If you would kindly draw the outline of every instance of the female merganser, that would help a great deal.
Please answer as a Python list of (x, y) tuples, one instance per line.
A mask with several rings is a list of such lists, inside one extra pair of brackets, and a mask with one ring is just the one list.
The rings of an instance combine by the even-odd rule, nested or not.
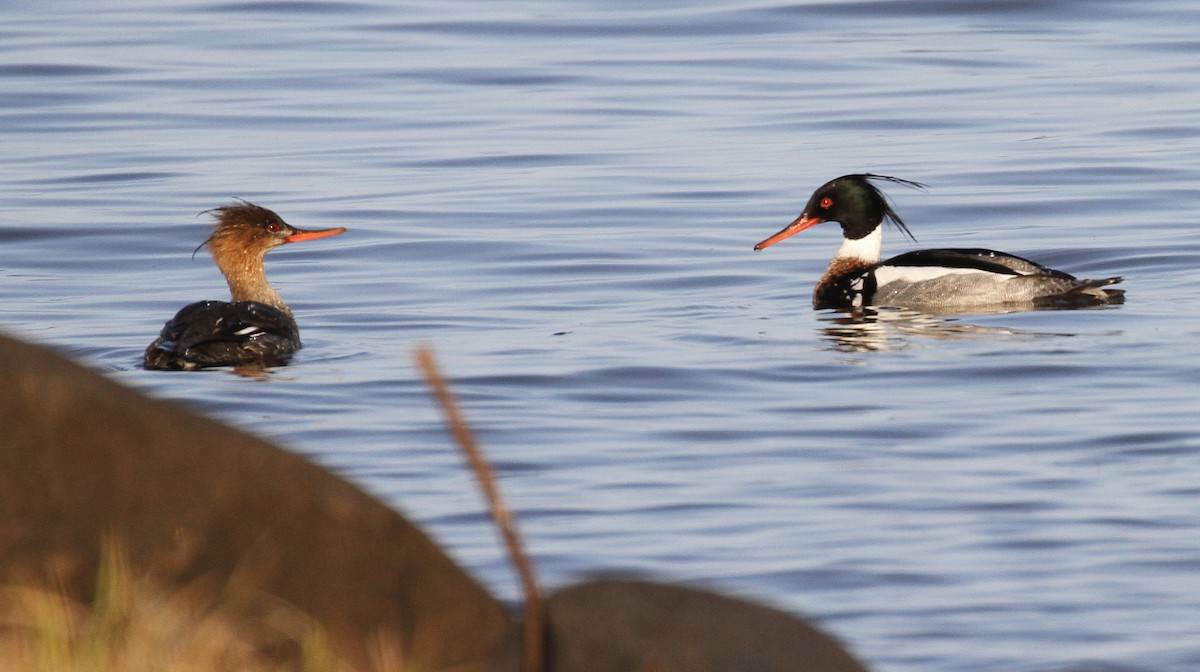
[(285, 363), (301, 345), (298, 327), (291, 311), (267, 280), (263, 264), (264, 254), (282, 244), (328, 237), (346, 232), (344, 227), (309, 232), (293, 228), (271, 210), (245, 202), (214, 209), (217, 222), (214, 232), (200, 247), (207, 245), (217, 266), (226, 277), (233, 301), (200, 301), (184, 307), (163, 328), (160, 335), (144, 353), (144, 368), (154, 370), (182, 370), (235, 365), (273, 366)]
[(887, 218), (915, 241), (907, 227), (871, 180), (883, 180), (923, 190), (926, 185), (889, 176), (852, 173), (835, 179), (816, 189), (801, 215), (779, 232), (757, 244), (754, 249), (761, 250), (803, 230), (826, 221), (837, 221), (843, 229), (844, 242), (813, 291), (814, 309), (844, 309), (871, 306), (902, 307), (930, 313), (1028, 307), (1075, 307), (1121, 302), (1125, 291), (1100, 288), (1122, 281), (1121, 276), (1096, 280), (1082, 279), (1006, 253), (984, 249), (937, 249), (908, 252), (881, 262), (882, 224)]

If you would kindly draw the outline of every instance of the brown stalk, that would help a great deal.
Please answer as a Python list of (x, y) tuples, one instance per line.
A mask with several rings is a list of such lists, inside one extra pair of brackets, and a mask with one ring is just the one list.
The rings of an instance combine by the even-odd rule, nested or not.
[(500, 532), (521, 583), (525, 600), (522, 640), (523, 648), (523, 667), (526, 672), (542, 672), (544, 664), (543, 603), (532, 563), (523, 550), (523, 545), (514, 523), (499, 491), (494, 473), (479, 448), (470, 428), (460, 413), (457, 402), (441, 374), (430, 349), (418, 346), (414, 354), (416, 362), (444, 413), (448, 427), (465, 455), (484, 493), (494, 520)]

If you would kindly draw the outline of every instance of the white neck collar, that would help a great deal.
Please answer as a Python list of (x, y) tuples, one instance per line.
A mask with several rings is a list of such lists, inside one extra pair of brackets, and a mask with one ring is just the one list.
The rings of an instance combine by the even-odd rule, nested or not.
[(881, 259), (882, 237), (882, 223), (868, 235), (859, 239), (853, 239), (845, 238), (834, 259), (853, 259), (869, 264), (877, 264)]

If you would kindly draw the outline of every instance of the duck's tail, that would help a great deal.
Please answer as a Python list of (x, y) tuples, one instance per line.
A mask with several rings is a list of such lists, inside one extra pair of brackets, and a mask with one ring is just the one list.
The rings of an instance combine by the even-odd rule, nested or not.
[(1039, 299), (1036, 303), (1046, 307), (1081, 307), (1103, 305), (1114, 305), (1124, 303), (1125, 290), (1106, 288), (1107, 286), (1119, 283), (1124, 279), (1120, 276), (1101, 279), (1089, 279), (1079, 280), (1077, 284), (1064, 292)]

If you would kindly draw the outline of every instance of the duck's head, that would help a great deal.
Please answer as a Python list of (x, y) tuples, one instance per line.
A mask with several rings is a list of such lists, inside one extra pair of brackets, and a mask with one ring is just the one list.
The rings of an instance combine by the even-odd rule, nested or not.
[(267, 251), (283, 244), (334, 236), (346, 232), (343, 227), (312, 231), (297, 229), (288, 224), (276, 213), (269, 209), (246, 202), (241, 202), (211, 210), (217, 220), (214, 231), (201, 246), (208, 246), (219, 265), (222, 259), (232, 257), (251, 257), (260, 259)]
[(891, 182), (922, 190), (926, 188), (924, 184), (889, 176), (870, 174), (850, 174), (835, 179), (819, 187), (810, 198), (801, 215), (777, 233), (757, 244), (754, 249), (761, 250), (803, 230), (824, 222), (833, 221), (841, 224), (845, 238), (855, 240), (868, 236), (880, 226), (885, 219), (893, 223), (911, 239), (913, 238), (902, 220), (891, 207), (886, 197), (872, 181), (877, 180)]

